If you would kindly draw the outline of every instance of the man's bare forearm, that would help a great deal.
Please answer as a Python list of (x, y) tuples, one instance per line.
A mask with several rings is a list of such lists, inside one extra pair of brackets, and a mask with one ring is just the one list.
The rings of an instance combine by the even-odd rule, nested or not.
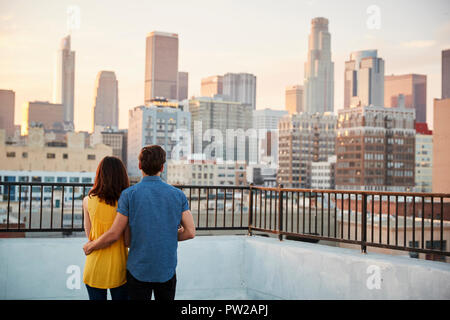
[(119, 213), (116, 216), (116, 217), (111, 228), (97, 239), (93, 241), (87, 242), (83, 247), (83, 251), (84, 249), (86, 255), (88, 255), (94, 250), (102, 249), (107, 247), (114, 243), (115, 241), (119, 240), (124, 231), (127, 226), (128, 222), (128, 217), (127, 217)]
[(93, 250), (97, 250), (105, 248), (109, 246), (115, 242), (121, 237), (119, 236), (118, 236), (112, 232), (106, 232), (101, 236), (97, 239), (91, 242), (91, 249)]

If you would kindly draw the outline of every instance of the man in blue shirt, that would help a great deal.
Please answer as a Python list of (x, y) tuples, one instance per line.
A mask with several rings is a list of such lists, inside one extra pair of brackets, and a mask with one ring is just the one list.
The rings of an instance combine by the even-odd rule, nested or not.
[(142, 300), (151, 298), (153, 291), (157, 300), (173, 300), (175, 296), (176, 284), (177, 249), (179, 241), (191, 239), (195, 237), (195, 226), (186, 196), (182, 191), (162, 181), (160, 175), (164, 168), (167, 153), (159, 146), (153, 145), (142, 148), (139, 157), (139, 168), (142, 172), (143, 178), (139, 183), (126, 189), (122, 193), (118, 202), (117, 216), (111, 228), (96, 240), (87, 243), (84, 247), (86, 255), (97, 249), (105, 248), (119, 239), (127, 226), (130, 228), (131, 240), (127, 264), (127, 285), (130, 299)]

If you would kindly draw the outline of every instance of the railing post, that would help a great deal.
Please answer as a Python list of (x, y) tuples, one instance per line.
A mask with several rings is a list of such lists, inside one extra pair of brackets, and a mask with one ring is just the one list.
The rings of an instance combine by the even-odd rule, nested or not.
[[(367, 238), (367, 194), (363, 192), (362, 197), (362, 207), (361, 212), (362, 210), (361, 230), (361, 252), (363, 253), (367, 253), (367, 248), (366, 244)], [(358, 201), (357, 197), (355, 201)], [(357, 216), (357, 211), (356, 214)]]
[(283, 194), (282, 187), (283, 189), (283, 184), (279, 184), (279, 191), (278, 212), (278, 222), (279, 240), (281, 241), (283, 240), (283, 236), (281, 233), (283, 229)]
[(249, 201), (248, 220), (248, 236), (251, 236), (252, 234), (253, 213), (253, 183), (251, 183), (249, 189)]

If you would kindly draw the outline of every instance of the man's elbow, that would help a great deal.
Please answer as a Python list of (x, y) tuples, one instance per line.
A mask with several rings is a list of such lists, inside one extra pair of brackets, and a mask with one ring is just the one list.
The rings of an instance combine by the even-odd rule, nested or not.
[(183, 241), (193, 239), (195, 236), (195, 227), (193, 228), (184, 228), (182, 232), (180, 233), (179, 231), (178, 237), (179, 241)]
[(191, 239), (195, 238), (196, 233), (195, 228), (194, 228), (187, 230), (186, 235), (187, 239)]

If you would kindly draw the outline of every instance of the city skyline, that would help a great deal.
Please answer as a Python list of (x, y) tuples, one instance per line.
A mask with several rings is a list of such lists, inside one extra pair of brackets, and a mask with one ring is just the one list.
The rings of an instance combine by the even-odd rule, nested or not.
[[(143, 83), (145, 72), (145, 35), (154, 30), (162, 30), (179, 33), (180, 42), (180, 69), (190, 73), (189, 96), (199, 96), (201, 79), (211, 75), (232, 72), (248, 72), (257, 75), (257, 109), (271, 108), (284, 110), (284, 90), (286, 86), (297, 83), (302, 85), (311, 19), (318, 16), (327, 17), (332, 38), (331, 49), (335, 66), (335, 113), (343, 107), (343, 76), (344, 64), (351, 52), (375, 48), (386, 63), (385, 75), (414, 73), (426, 74), (428, 78), (427, 99), (427, 118), (432, 129), (432, 99), (441, 97), (441, 51), (450, 47), (450, 42), (446, 36), (450, 29), (448, 5), (446, 1), (436, 1), (431, 8), (426, 1), (415, 1), (404, 18), (400, 13), (407, 2), (399, 1), (394, 4), (384, 1), (377, 3), (381, 14), (380, 29), (370, 29), (366, 23), (371, 16), (366, 10), (373, 4), (369, 1), (339, 4), (329, 1), (284, 2), (275, 7), (263, 1), (257, 8), (248, 3), (232, 2), (225, 7), (200, 1), (194, 6), (174, 1), (158, 4), (158, 10), (152, 9), (152, 4), (127, 4), (127, 15), (120, 15), (122, 6), (115, 2), (105, 9), (106, 2), (62, 1), (50, 6), (40, 5), (31, 12), (26, 9), (30, 1), (19, 1), (12, 3), (1, 3), (0, 28), (0, 88), (16, 91), (15, 124), (21, 123), (21, 109), (25, 102), (38, 100), (51, 101), (53, 58), (60, 39), (66, 35), (67, 6), (78, 5), (81, 14), (79, 28), (72, 31), (72, 48), (77, 54), (75, 81), (75, 130), (90, 130), (93, 121), (85, 114), (91, 114), (94, 76), (101, 70), (113, 70), (121, 84), (119, 94), (120, 128), (128, 127), (127, 111), (143, 103)], [(215, 27), (204, 28), (204, 24), (213, 21), (203, 19), (201, 23), (187, 24), (194, 19), (187, 13), (193, 11), (199, 17), (214, 16)], [(230, 13), (237, 22), (232, 26), (225, 23)], [(265, 22), (269, 16), (273, 23), (269, 24), (254, 21), (251, 16)], [(163, 14), (169, 7), (175, 20)], [(421, 19), (422, 23), (414, 23), (415, 19)], [(38, 19), (43, 19), (45, 23), (38, 24)], [(102, 10), (108, 13), (101, 17)]]

